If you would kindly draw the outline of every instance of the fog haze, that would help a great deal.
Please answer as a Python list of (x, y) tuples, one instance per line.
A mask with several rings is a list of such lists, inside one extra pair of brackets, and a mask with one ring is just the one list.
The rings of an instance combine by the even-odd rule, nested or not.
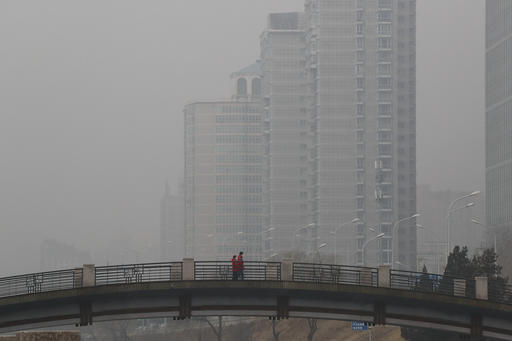
[[(188, 100), (200, 98), (223, 98), (229, 95), (229, 74), (257, 59), (259, 54), (259, 38), (269, 12), (303, 10), (303, 0), (141, 1), (32, 1), (0, 1), (0, 223), (2, 234), (0, 242), (0, 273), (5, 274), (38, 270), (40, 242), (46, 238), (55, 238), (90, 251), (98, 264), (110, 260), (100, 252), (111, 244), (126, 243), (129, 247), (156, 246), (158, 236), (159, 202), (166, 180), (176, 192), (183, 173), (183, 134), (182, 107)], [(418, 73), (417, 78), (418, 182), (442, 189), (466, 190), (483, 189), (484, 179), (484, 0), (418, 0)]]

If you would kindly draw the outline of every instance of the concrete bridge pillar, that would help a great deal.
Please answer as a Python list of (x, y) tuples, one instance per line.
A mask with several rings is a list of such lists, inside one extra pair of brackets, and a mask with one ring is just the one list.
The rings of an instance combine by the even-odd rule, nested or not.
[(195, 279), (194, 272), (194, 259), (192, 258), (183, 258), (183, 280), (193, 280)]
[(292, 259), (288, 258), (284, 258), (281, 262), (281, 280), (284, 281), (292, 281), (293, 279), (293, 263)]
[(390, 286), (390, 266), (388, 265), (380, 265), (378, 268), (378, 286), (381, 287), (389, 288)]
[(488, 278), (486, 277), (475, 277), (476, 297), (476, 299), (484, 300), (488, 300)]
[(83, 267), (82, 282), (82, 286), (85, 287), (90, 287), (95, 286), (95, 265), (93, 264), (84, 264)]

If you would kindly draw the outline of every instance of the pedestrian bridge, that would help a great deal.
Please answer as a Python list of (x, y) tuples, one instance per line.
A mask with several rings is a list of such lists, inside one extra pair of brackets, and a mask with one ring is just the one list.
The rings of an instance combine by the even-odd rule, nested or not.
[(476, 341), (486, 336), (512, 341), (512, 286), (497, 286), (486, 278), (466, 279), (397, 270), (384, 266), (376, 268), (321, 264), (295, 263), (290, 260), (279, 262), (245, 262), (244, 280), (232, 281), (231, 262), (204, 262), (185, 259), (179, 262), (103, 266), (85, 265), (81, 268), (0, 278), (0, 333), (40, 327), (71, 325), (88, 325), (94, 322), (121, 319), (163, 317), (183, 319), (199, 316), (257, 316), (281, 319), (292, 318), (311, 318), (370, 322), (379, 325), (395, 325), (447, 330), (469, 335)]

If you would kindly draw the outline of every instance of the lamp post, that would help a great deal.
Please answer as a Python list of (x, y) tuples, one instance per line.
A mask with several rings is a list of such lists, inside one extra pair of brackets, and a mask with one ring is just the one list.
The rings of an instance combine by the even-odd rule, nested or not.
[[(309, 223), (311, 224), (297, 228), (293, 233), (295, 238), (296, 237), (300, 237), (298, 238), (302, 239), (302, 236), (297, 233), (298, 232), (305, 229), (317, 227), (315, 223)], [(311, 241), (313, 242), (314, 240), (312, 239)]]
[(334, 229), (336, 230), (330, 232), (332, 235), (333, 233), (335, 237), (334, 246), (334, 264), (337, 264), (337, 233), (341, 227), (342, 227), (349, 224), (354, 224), (361, 221), (359, 218), (355, 218), (350, 221), (346, 222), (344, 222)]
[(321, 263), (320, 250), (322, 248), (328, 245), (327, 243), (323, 243), (319, 245), (316, 251), (316, 252), (318, 259), (319, 263)]
[[(490, 226), (484, 224), (477, 220), (478, 219), (472, 218), (471, 221), (475, 224), (487, 229), (487, 232), (490, 233)], [(493, 247), (495, 255), (497, 252), (497, 237), (496, 232), (493, 232), (494, 237), (494, 243)]]
[(263, 259), (265, 254), (268, 255), (265, 244), (262, 244), (267, 240), (262, 237), (262, 236), (267, 233), (271, 232), (275, 230), (275, 228), (271, 226), (270, 226), (265, 230), (264, 230), (257, 234), (257, 235), (261, 238), (257, 240), (260, 242), (260, 250), (259, 248), (260, 259)]
[(413, 215), (412, 216), (400, 219), (395, 222), (393, 226), (392, 233), (392, 258), (391, 256), (392, 263), (392, 267), (395, 262), (395, 257), (398, 252), (396, 251), (398, 242), (397, 233), (400, 227), (400, 223), (411, 219), (417, 218), (417, 217), (421, 215), (417, 213)]
[(450, 218), (452, 211), (459, 210), (457, 209), (453, 209), (456, 203), (464, 199), (475, 196), (481, 193), (479, 192), (481, 191), (474, 191), (466, 195), (461, 196), (455, 199), (449, 204), (446, 217), (446, 223), (447, 235), (446, 237), (447, 241), (446, 260), (446, 264), (447, 264), (450, 251), (451, 247), (451, 233)]
[(362, 248), (362, 263), (364, 267), (365, 265), (365, 249), (368, 244), (373, 241), (382, 238), (385, 234), (386, 233), (381, 233), (371, 238), (365, 242), (363, 243)]

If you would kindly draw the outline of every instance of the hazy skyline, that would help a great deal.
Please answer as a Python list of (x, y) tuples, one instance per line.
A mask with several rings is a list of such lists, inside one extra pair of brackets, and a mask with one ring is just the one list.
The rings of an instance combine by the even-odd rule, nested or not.
[[(303, 11), (303, 0), (257, 1), (226, 0), (218, 2), (185, 0), (140, 2), (130, 0), (73, 2), (57, 1), (0, 1), (0, 224), (4, 236), (0, 242), (0, 273), (15, 273), (38, 269), (39, 242), (44, 238), (56, 238), (93, 252), (107, 246), (110, 242), (143, 245), (156, 242), (158, 236), (159, 202), (167, 179), (173, 188), (179, 183), (183, 170), (183, 105), (190, 100), (200, 98), (224, 98), (229, 96), (229, 74), (259, 58), (259, 36), (265, 26), (268, 13), (280, 11)], [(417, 16), (417, 70), (418, 184), (428, 184), (437, 189), (483, 190), (484, 178), (484, 1), (450, 0), (418, 0)]]

